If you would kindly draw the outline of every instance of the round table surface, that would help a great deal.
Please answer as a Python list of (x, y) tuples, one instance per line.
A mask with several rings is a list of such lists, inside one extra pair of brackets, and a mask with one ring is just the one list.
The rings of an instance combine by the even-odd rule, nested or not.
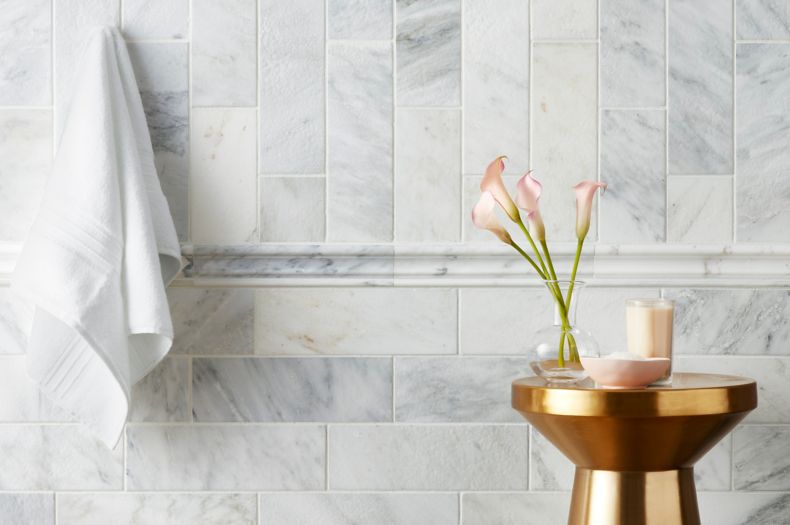
[(734, 413), (752, 410), (757, 407), (757, 391), (755, 381), (748, 378), (714, 374), (686, 373), (674, 373), (672, 385), (632, 389), (614, 389), (596, 388), (594, 383), (589, 379), (577, 384), (567, 385), (549, 383), (538, 377), (529, 377), (516, 380), (512, 384), (512, 407), (520, 412), (575, 416), (634, 417), (672, 417)]

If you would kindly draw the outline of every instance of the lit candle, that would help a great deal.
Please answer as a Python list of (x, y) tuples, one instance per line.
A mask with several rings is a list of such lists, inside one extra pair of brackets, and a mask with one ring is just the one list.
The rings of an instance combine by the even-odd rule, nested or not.
[(670, 358), (670, 364), (665, 375), (653, 384), (671, 384), (673, 325), (674, 304), (672, 300), (662, 299), (628, 299), (626, 303), (626, 309), (627, 343), (629, 352), (646, 358), (655, 357)]

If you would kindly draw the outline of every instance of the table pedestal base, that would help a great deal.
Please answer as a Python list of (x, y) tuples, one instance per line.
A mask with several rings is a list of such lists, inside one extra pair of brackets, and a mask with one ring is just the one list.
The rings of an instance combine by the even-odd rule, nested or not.
[(693, 471), (693, 468), (653, 472), (623, 472), (598, 470), (576, 467), (568, 525), (700, 525)]

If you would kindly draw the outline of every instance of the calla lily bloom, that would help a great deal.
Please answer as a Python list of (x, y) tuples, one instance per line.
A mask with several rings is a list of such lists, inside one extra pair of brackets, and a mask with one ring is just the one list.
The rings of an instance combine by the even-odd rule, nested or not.
[(535, 237), (541, 241), (545, 240), (545, 228), (539, 208), (539, 201), (542, 190), (542, 184), (531, 176), (531, 172), (527, 172), (517, 183), (517, 206), (526, 212)]
[(602, 195), (607, 187), (607, 184), (594, 181), (586, 180), (580, 182), (573, 188), (576, 195), (577, 214), (576, 227), (576, 235), (579, 240), (583, 240), (589, 231), (592, 211), (592, 203), (596, 190), (601, 189)]
[(507, 190), (501, 175), (505, 168), (503, 159), (507, 157), (500, 156), (489, 164), (480, 185), (481, 192), (490, 192), (496, 201), (502, 208), (513, 222), (519, 223), (521, 220), (517, 207)]
[(512, 238), (502, 225), (496, 215), (495, 210), (497, 203), (493, 195), (490, 191), (483, 191), (479, 200), (472, 210), (472, 222), (477, 228), (488, 230), (495, 234), (501, 241), (507, 244), (512, 244)]

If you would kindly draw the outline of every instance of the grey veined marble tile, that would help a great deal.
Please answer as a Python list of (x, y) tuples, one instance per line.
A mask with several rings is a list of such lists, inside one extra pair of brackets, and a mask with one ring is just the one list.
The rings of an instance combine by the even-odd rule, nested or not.
[(42, 525), (54, 525), (55, 521), (55, 515), (54, 494), (17, 494), (9, 493), (7, 494), (0, 494), (0, 522), (7, 524)]
[(673, 290), (665, 291), (665, 296), (675, 300), (675, 326), (674, 343), (676, 352), (687, 354), (727, 354), (740, 355), (773, 354), (790, 355), (790, 291), (785, 290), (745, 289), (720, 290), (706, 289)]
[(567, 519), (570, 502), (570, 493), (539, 493), (519, 492), (517, 493), (463, 493), (462, 498), (462, 525), (543, 525), (564, 523)]
[(390, 421), (392, 417), (392, 364), (390, 358), (272, 358), (194, 359), (193, 364), (193, 412), (196, 421), (226, 421), (259, 422), (270, 421), (297, 422), (369, 422)]
[(748, 242), (786, 242), (788, 229), (790, 225), (790, 209), (786, 206), (790, 196), (790, 152), (787, 147), (787, 138), (790, 133), (790, 116), (786, 110), (787, 93), (790, 88), (790, 77), (787, 73), (790, 63), (790, 51), (784, 45), (760, 44), (737, 44), (737, 134), (736, 221), (736, 240)]
[(546, 312), (549, 302), (547, 290), (508, 288), (463, 288), (459, 290), (460, 354), (495, 355), (524, 355), (527, 350), (527, 337), (553, 321), (550, 314)]
[(282, 426), (278, 425), (160, 426), (131, 426), (127, 427), (127, 485), (130, 490), (141, 491), (181, 490), (192, 491), (320, 490), (324, 488), (325, 464), (325, 429), (317, 425)]
[(131, 40), (160, 39), (184, 39), (189, 37), (189, 19), (190, 7), (189, 0), (170, 0), (163, 2), (155, 0), (123, 0), (122, 4), (123, 14), (123, 32), (125, 37)]
[(632, 107), (665, 106), (666, 65), (665, 60), (665, 0), (648, 0), (637, 2), (630, 0), (600, 0), (601, 20), (601, 65), (601, 102), (602, 106)]
[(533, 28), (533, 39), (597, 39), (597, 2), (593, 0), (532, 0)]
[(766, 493), (710, 492), (698, 494), (699, 509), (702, 523), (709, 523), (719, 525), (777, 525), (785, 522), (790, 512), (790, 494), (782, 493)]
[(667, 190), (668, 210), (668, 241), (673, 242), (698, 243), (728, 243), (733, 241), (733, 181), (731, 176), (681, 176), (669, 178)]
[(325, 223), (326, 177), (261, 177), (259, 182), (260, 194), (260, 225), (262, 242), (322, 242), (325, 237)]
[(669, 4), (668, 46), (669, 50), (669, 168), (669, 174), (730, 174), (733, 170), (733, 91), (732, 0), (672, 0)]
[(164, 360), (132, 388), (132, 398), (128, 417), (128, 421), (162, 422), (178, 421), (183, 422), (189, 421), (188, 391), (189, 387), (189, 363), (187, 358), (181, 357), (169, 357)]
[(393, 0), (328, 0), (327, 4), (328, 32), (328, 39), (365, 39), (372, 40), (377, 39), (388, 40), (392, 38), (392, 32)]
[(609, 110), (601, 112), (601, 181), (608, 184), (605, 196), (600, 199), (600, 239), (605, 242), (620, 243), (660, 242), (665, 241), (666, 208), (665, 133), (665, 114), (663, 110)]
[(461, 60), (461, 0), (396, 0), (397, 86), (397, 102), (399, 106), (456, 106), (460, 104)]
[(482, 174), (491, 160), (500, 155), (508, 155), (508, 173), (520, 174), (529, 168), (529, 4), (521, 0), (464, 0), (463, 94), (464, 160), (464, 174)]
[(335, 490), (525, 490), (527, 486), (527, 427), (519, 425), (494, 426), (490, 425), (439, 426), (403, 425), (360, 425), (352, 426), (334, 425), (329, 427), (329, 488)]
[(339, 525), (385, 524), (390, 525), (456, 525), (458, 521), (458, 497), (454, 494), (360, 493), (362, 494), (261, 494), (260, 499), (260, 525), (312, 525), (320, 523)]
[(744, 426), (735, 430), (733, 436), (733, 481), (735, 490), (747, 490), (751, 491), (768, 490), (779, 490), (786, 491), (790, 490), (790, 457), (788, 453), (788, 445), (790, 441), (790, 426)]
[(790, 38), (790, 3), (784, 0), (736, 0), (736, 34), (738, 39), (754, 39), (758, 40), (785, 39)]
[(109, 523), (119, 523), (127, 525), (158, 525), (162, 524), (175, 525), (256, 525), (257, 503), (255, 494), (137, 494), (132, 493), (118, 494), (66, 494), (58, 494), (57, 507), (59, 525), (105, 525)]
[(288, 2), (277, 0), (260, 0), (259, 90), (260, 94), (260, 159), (259, 172), (263, 174), (315, 174), (324, 172), (325, 160), (325, 38), (324, 3), (311, 0), (292, 0)]
[(5, 0), (0, 11), (0, 56), (4, 57), (0, 63), (0, 106), (22, 105), (26, 106), (51, 105), (52, 80), (51, 69), (52, 0)]

